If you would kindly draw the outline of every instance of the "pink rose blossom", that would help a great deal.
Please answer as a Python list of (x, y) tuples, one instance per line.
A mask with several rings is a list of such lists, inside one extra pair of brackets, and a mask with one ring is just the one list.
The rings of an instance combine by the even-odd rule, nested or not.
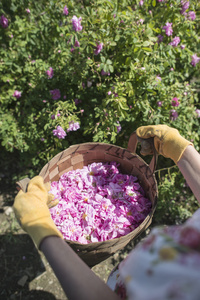
[(190, 2), (185, 0), (182, 0), (181, 3), (182, 5), (181, 14), (184, 14), (187, 9), (189, 8)]
[(200, 109), (196, 109), (195, 111), (197, 115), (198, 118), (200, 118)]
[(80, 127), (80, 126), (79, 122), (75, 122), (71, 121), (70, 123), (69, 121), (69, 126), (67, 130), (67, 132), (73, 131), (77, 131)]
[(74, 98), (74, 100), (75, 105), (79, 105), (77, 104), (81, 103), (81, 100), (80, 100), (76, 98), (75, 100)]
[(172, 25), (172, 23), (167, 22), (165, 26), (162, 28), (164, 29), (167, 36), (171, 36), (173, 32)]
[(180, 43), (180, 38), (176, 36), (173, 40), (173, 41), (168, 44), (172, 46), (175, 47)]
[(47, 76), (48, 74), (48, 79), (51, 79), (53, 76), (54, 72), (52, 67), (50, 67), (46, 72)]
[(101, 73), (102, 76), (107, 76), (105, 75), (110, 76), (110, 73), (109, 72), (105, 72), (102, 68)]
[(117, 121), (118, 125), (116, 126), (117, 128), (117, 132), (118, 134), (121, 130), (121, 126), (119, 122), (120, 121)]
[(159, 76), (156, 76), (156, 79), (154, 79), (158, 82), (161, 82), (162, 80), (163, 79)]
[(63, 10), (63, 14), (66, 15), (68, 15), (68, 9), (66, 5), (65, 5)]
[(81, 22), (82, 18), (80, 17), (78, 18), (74, 15), (72, 19), (73, 30), (75, 30), (77, 32), (82, 30)]
[(178, 114), (176, 110), (172, 109), (170, 112), (170, 118), (173, 122), (174, 121), (178, 118)]
[(57, 126), (57, 128), (53, 130), (53, 135), (59, 138), (60, 139), (64, 139), (66, 136), (67, 135), (63, 128), (61, 126)]
[(76, 39), (75, 42), (74, 46), (76, 47), (80, 47), (80, 44)]
[(8, 26), (8, 20), (3, 14), (0, 19), (0, 23), (3, 28), (7, 28)]
[(110, 95), (113, 93), (110, 91), (109, 90), (107, 94)]
[(194, 11), (189, 11), (187, 15), (188, 19), (191, 20), (195, 20), (196, 19), (196, 15)]
[(158, 39), (157, 43), (161, 43), (162, 42), (164, 37), (162, 35), (158, 35)]
[(51, 96), (52, 94), (52, 98), (53, 100), (57, 100), (61, 97), (60, 90), (59, 89), (53, 89), (55, 90), (50, 90)]
[(98, 43), (100, 44), (96, 43), (96, 45), (97, 45), (95, 50), (94, 53), (96, 55), (98, 55), (101, 51), (103, 48), (103, 43)]
[(177, 97), (174, 97), (171, 102), (171, 105), (175, 107), (178, 107), (180, 104)]
[(17, 98), (17, 99), (21, 97), (21, 92), (20, 92), (17, 90), (15, 90), (14, 94), (13, 92), (13, 97)]
[(197, 56), (197, 54), (193, 54), (195, 55), (192, 55), (192, 58), (191, 65), (195, 67), (198, 62), (200, 61), (200, 57)]
[(30, 12), (30, 9), (26, 9), (26, 11), (29, 15)]

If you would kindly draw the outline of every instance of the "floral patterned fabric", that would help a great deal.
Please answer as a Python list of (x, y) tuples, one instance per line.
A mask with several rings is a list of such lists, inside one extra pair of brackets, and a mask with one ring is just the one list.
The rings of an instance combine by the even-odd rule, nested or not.
[(122, 299), (137, 300), (200, 300), (200, 209), (198, 209), (191, 218), (186, 221), (183, 225), (164, 227), (158, 227), (153, 229), (148, 237), (143, 240), (112, 273), (108, 281), (108, 285), (120, 295)]

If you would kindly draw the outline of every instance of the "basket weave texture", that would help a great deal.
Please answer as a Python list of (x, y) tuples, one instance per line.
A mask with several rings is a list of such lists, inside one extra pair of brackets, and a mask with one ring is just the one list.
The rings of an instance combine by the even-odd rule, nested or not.
[(152, 206), (150, 213), (140, 225), (134, 230), (125, 236), (102, 242), (98, 242), (87, 244), (82, 244), (68, 240), (65, 240), (79, 256), (91, 267), (106, 259), (111, 255), (124, 247), (133, 239), (139, 236), (151, 223), (153, 214), (155, 210), (157, 201), (157, 183), (154, 174), (148, 165), (136, 154), (132, 153), (128, 150), (118, 146), (102, 143), (84, 143), (82, 144), (74, 145), (59, 153), (46, 164), (42, 169), (39, 175), (43, 177), (45, 182), (51, 182), (60, 180), (61, 175), (71, 170), (80, 169), (94, 162), (108, 162), (115, 161), (120, 164), (120, 171), (125, 174), (131, 174), (138, 177), (139, 182), (145, 192), (146, 197), (150, 199)]

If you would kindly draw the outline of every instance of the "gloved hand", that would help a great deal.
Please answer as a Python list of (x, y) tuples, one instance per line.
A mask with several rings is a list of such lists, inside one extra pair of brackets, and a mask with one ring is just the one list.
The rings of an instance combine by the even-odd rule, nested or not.
[(137, 128), (136, 132), (139, 142), (141, 142), (141, 154), (144, 155), (152, 154), (152, 151), (148, 144), (145, 140), (152, 137), (154, 138), (154, 145), (157, 152), (165, 157), (170, 158), (177, 164), (177, 163), (180, 159), (184, 151), (188, 145), (194, 145), (179, 134), (178, 130), (170, 127), (166, 125), (152, 125), (150, 126), (142, 126), (138, 128)]
[(47, 236), (58, 236), (62, 238), (62, 235), (57, 228), (52, 219), (50, 213), (49, 208), (57, 204), (58, 202), (56, 199), (54, 202), (54, 196), (48, 193), (49, 188), (50, 190), (50, 185), (45, 185), (41, 176), (37, 176), (30, 180), (26, 194), (22, 190), (16, 195), (13, 207), (16, 216), (21, 226), (31, 237), (38, 248), (39, 248), (41, 241)]

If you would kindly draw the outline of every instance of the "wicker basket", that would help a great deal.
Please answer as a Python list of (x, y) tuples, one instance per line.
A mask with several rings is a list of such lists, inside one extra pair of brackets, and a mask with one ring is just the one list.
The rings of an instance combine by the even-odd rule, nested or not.
[(137, 237), (150, 225), (157, 201), (157, 185), (154, 173), (156, 162), (156, 156), (155, 154), (149, 166), (136, 154), (137, 138), (134, 132), (130, 138), (128, 145), (128, 149), (126, 149), (113, 145), (102, 143), (85, 143), (71, 146), (58, 154), (47, 163), (42, 169), (39, 175), (43, 177), (45, 182), (49, 182), (58, 181), (61, 175), (68, 171), (80, 168), (94, 162), (104, 162), (115, 161), (120, 163), (120, 171), (125, 174), (131, 174), (138, 177), (140, 183), (144, 190), (146, 195), (150, 200), (152, 204), (152, 208), (149, 214), (141, 224), (134, 230), (130, 233), (122, 237), (102, 242), (98, 242), (87, 244), (82, 244), (68, 240), (65, 240), (81, 258), (91, 267), (106, 259), (118, 250), (124, 247), (133, 239)]

